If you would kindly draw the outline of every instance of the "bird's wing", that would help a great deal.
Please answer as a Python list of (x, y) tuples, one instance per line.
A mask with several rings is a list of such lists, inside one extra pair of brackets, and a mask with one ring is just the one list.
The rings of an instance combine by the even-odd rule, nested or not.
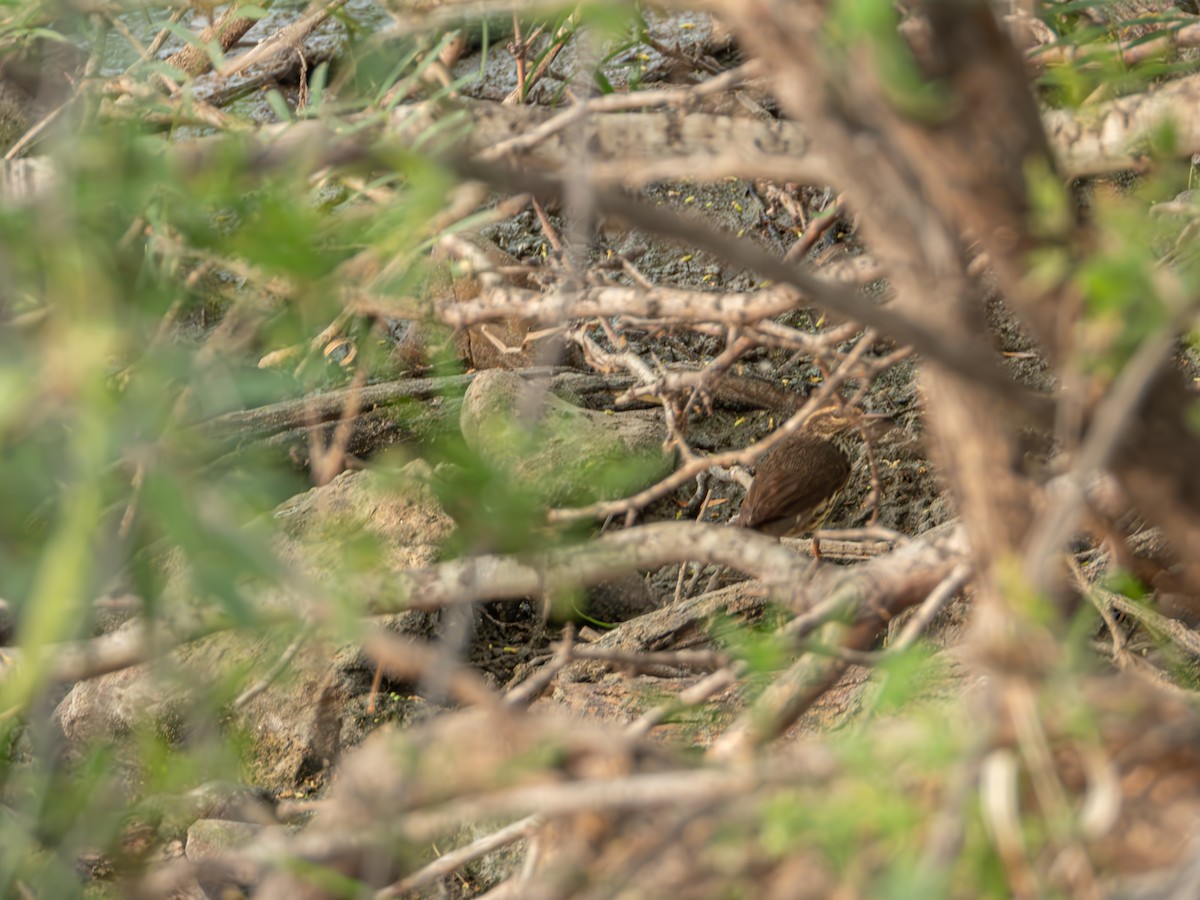
[(795, 515), (796, 511), (816, 507), (844, 485), (850, 475), (850, 465), (844, 454), (828, 441), (806, 442), (798, 447), (780, 446), (777, 453), (763, 461), (743, 503), (738, 523), (745, 527), (763, 529), (772, 522), (785, 520)]

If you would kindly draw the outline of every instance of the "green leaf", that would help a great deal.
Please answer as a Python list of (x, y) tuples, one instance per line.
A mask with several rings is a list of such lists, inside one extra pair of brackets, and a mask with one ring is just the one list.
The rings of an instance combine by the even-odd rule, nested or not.
[(292, 110), (282, 95), (278, 90), (273, 89), (267, 93), (266, 99), (269, 107), (280, 122), (289, 122), (293, 120), (294, 116)]

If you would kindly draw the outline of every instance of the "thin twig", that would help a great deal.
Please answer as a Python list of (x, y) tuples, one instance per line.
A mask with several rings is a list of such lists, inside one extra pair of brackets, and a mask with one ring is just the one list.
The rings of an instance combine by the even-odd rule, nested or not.
[(900, 652), (911, 646), (915, 641), (928, 627), (936, 616), (955, 595), (963, 588), (973, 575), (973, 568), (965, 563), (960, 563), (950, 573), (929, 595), (906, 624), (898, 637), (889, 644), (889, 652)]
[(644, 735), (675, 713), (705, 701), (717, 693), (735, 685), (748, 668), (744, 661), (738, 661), (703, 678), (679, 694), (675, 700), (661, 704), (647, 711), (627, 726), (626, 733), (632, 736)]
[(510, 824), (463, 847), (445, 854), (403, 879), (376, 892), (374, 900), (388, 900), (427, 888), (439, 879), (447, 876), (468, 863), (533, 834), (545, 823), (544, 817), (535, 813)]
[(837, 220), (839, 216), (841, 197), (838, 196), (822, 217), (813, 221), (801, 236), (794, 243), (783, 257), (784, 262), (793, 263), (803, 259), (824, 234)]
[(860, 342), (846, 357), (838, 368), (794, 415), (767, 437), (740, 451), (729, 451), (708, 457), (689, 460), (671, 475), (643, 491), (619, 501), (601, 501), (582, 508), (549, 510), (548, 517), (549, 522), (565, 522), (621, 514), (631, 509), (640, 509), (673, 491), (712, 465), (725, 466), (751, 464), (787, 437), (800, 429), (812, 414), (833, 396), (866, 349), (865, 343)]
[(574, 626), (568, 623), (550, 661), (543, 665), (530, 677), (508, 692), (503, 699), (504, 704), (511, 708), (526, 708), (540, 697), (558, 674), (563, 669), (571, 662), (574, 643)]
[(306, 624), (286, 648), (272, 667), (262, 678), (244, 691), (233, 701), (232, 706), (234, 710), (240, 709), (268, 688), (288, 667), (300, 648), (315, 629), (312, 624)]
[[(679, 571), (674, 596), (673, 603), (678, 603), (683, 595), (683, 590), (684, 578), (688, 567), (692, 563), (681, 563), (679, 567)], [(697, 514), (696, 519), (702, 522), (710, 500), (712, 495), (712, 490), (710, 487), (707, 491)]]

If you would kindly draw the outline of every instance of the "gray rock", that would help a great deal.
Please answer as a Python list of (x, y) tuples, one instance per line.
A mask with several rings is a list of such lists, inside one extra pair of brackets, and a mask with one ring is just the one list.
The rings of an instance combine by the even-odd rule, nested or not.
[[(150, 731), (171, 747), (219, 746), (230, 732), (247, 737), (240, 762), (250, 782), (271, 792), (311, 792), (345, 744), (355, 744), (381, 717), (365, 711), (374, 666), (362, 654), (358, 643), (314, 635), (300, 643), (284, 669), (257, 693), (235, 701), (245, 687), (268, 674), (298, 635), (295, 626), (254, 632), (222, 631), (180, 646), (158, 660), (75, 684), (54, 712), (70, 749), (81, 751), (91, 743), (117, 743), (134, 770), (138, 764), (138, 734)], [(336, 603), (335, 594), (348, 590), (340, 563), (351, 550), (374, 553), (372, 571), (379, 575), (433, 562), (452, 524), (423, 488), (388, 484), (373, 473), (347, 472), (322, 488), (316, 488), (282, 505), (275, 514), (285, 531), (274, 550), (297, 576), (291, 589), (272, 588), (255, 594), (259, 608), (298, 613), (306, 603)], [(174, 564), (164, 609), (199, 608), (185, 565)], [(394, 631), (425, 636), (434, 630), (437, 618), (426, 613), (406, 612), (377, 621)], [(386, 710), (389, 718), (404, 718), (408, 705), (397, 700)], [(295, 588), (309, 586), (304, 597)]]
[(477, 454), (497, 465), (507, 465), (547, 503), (561, 503), (591, 489), (607, 467), (629, 462), (638, 467), (631, 479), (646, 486), (670, 471), (675, 459), (661, 450), (664, 431), (660, 414), (652, 409), (607, 414), (574, 406), (512, 372), (496, 369), (479, 373), (466, 392), (460, 416), (460, 427), (465, 441)]

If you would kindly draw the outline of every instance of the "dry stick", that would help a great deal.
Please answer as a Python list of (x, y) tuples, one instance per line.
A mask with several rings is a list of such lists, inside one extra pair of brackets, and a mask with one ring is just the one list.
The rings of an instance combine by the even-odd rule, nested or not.
[(636, 737), (644, 735), (674, 713), (705, 701), (719, 692), (737, 684), (740, 678), (748, 670), (748, 666), (741, 660), (708, 675), (680, 693), (674, 701), (661, 704), (647, 711), (626, 727), (626, 734)]
[(626, 255), (619, 253), (615, 253), (614, 256), (618, 260), (622, 270), (633, 281), (635, 286), (639, 287), (645, 291), (654, 290), (656, 286), (648, 279), (647, 279)]
[[(596, 370), (605, 374), (611, 374), (622, 369), (628, 370), (637, 378), (644, 383), (656, 384), (660, 380), (641, 357), (635, 353), (626, 350), (611, 352), (604, 350), (587, 334), (588, 325), (585, 323), (573, 332), (572, 337), (584, 352), (590, 365)], [(602, 328), (611, 339), (616, 337), (611, 327), (604, 319), (599, 319)], [(665, 406), (667, 400), (663, 397), (658, 397), (659, 401)], [(619, 341), (618, 346), (627, 342)]]
[[(363, 641), (363, 648), (368, 657), (373, 657), (391, 677), (412, 682), (419, 682), (437, 668), (446, 666), (447, 662), (439, 648), (427, 642), (404, 639), (377, 628)], [(444, 687), (447, 693), (459, 702), (495, 710), (503, 707), (502, 699), (475, 670), (451, 660), (452, 670), (444, 674)]]
[(1066, 789), (1057, 773), (1048, 739), (1038, 712), (1038, 700), (1033, 688), (1027, 681), (1009, 678), (1005, 688), (1005, 703), (1017, 737), (1017, 744), (1026, 762), (1042, 816), (1052, 836), (1060, 838), (1065, 845), (1059, 862), (1074, 869), (1070, 894), (1077, 897), (1099, 898), (1096, 873), (1082, 840), (1066, 830), (1071, 818)]
[(38, 122), (28, 129), (13, 145), (5, 154), (3, 160), (10, 161), (20, 158), (23, 154), (37, 139), (44, 132), (77, 100), (78, 95), (76, 94), (48, 113)]
[(715, 76), (721, 72), (720, 64), (708, 54), (694, 55), (682, 52), (677, 44), (673, 46), (666, 44), (654, 37), (653, 33), (647, 33), (642, 36), (643, 42), (662, 56), (668, 59), (674, 60), (684, 65), (700, 69), (711, 75)]
[(985, 827), (1005, 868), (1005, 872), (1014, 900), (1028, 900), (1041, 895), (1035, 874), (1027, 859), (1018, 809), (1017, 764), (1014, 752), (1006, 747), (995, 749), (981, 760), (979, 787), (981, 812)]
[[(936, 529), (888, 557), (869, 564), (853, 574), (837, 574), (839, 580), (820, 605), (824, 611), (852, 610), (857, 618), (850, 626), (828, 623), (821, 644), (838, 644), (849, 651), (864, 650), (873, 642), (882, 623), (928, 596), (965, 557), (967, 546), (965, 530), (959, 525)], [(842, 658), (829, 663), (805, 655), (779, 676), (765, 691), (753, 707), (742, 714), (708, 749), (709, 758), (726, 759), (747, 756), (782, 734), (842, 677), (849, 664)], [(799, 623), (812, 615), (799, 617), (780, 630), (780, 634), (797, 641), (801, 635)]]
[[(866, 561), (885, 555), (906, 541), (881, 540), (871, 537), (864, 538), (860, 532), (872, 532), (877, 529), (835, 529), (830, 532), (819, 530), (806, 539), (782, 538), (781, 542), (793, 553), (816, 560), (812, 545), (812, 538), (818, 539), (821, 554), (820, 559), (830, 559), (848, 561)], [(807, 576), (812, 577), (817, 573), (812, 569)], [(829, 539), (829, 547), (825, 546)]]
[(347, 0), (330, 0), (324, 6), (281, 29), (251, 50), (223, 66), (217, 73), (219, 77), (228, 78), (240, 73), (285, 48), (297, 45), (314, 29), (347, 2)]
[[(162, 27), (149, 44), (130, 67), (126, 69), (125, 74), (131, 74), (131, 70), (136, 66), (146, 62), (156, 55), (172, 34), (170, 28)], [(180, 7), (172, 12), (167, 22), (172, 25), (177, 24), (187, 12), (187, 7)]]
[[(540, 813), (548, 819), (573, 818), (585, 813), (631, 812), (676, 807), (683, 814), (712, 803), (727, 801), (776, 786), (797, 787), (824, 783), (839, 774), (838, 763), (827, 749), (815, 745), (800, 758), (775, 759), (770, 766), (680, 770), (642, 773), (553, 784), (533, 784), (504, 787), (471, 796), (455, 798), (432, 808), (398, 809), (387, 841), (399, 839), (421, 844), (433, 840), (464, 823)], [(284, 847), (257, 845), (240, 854), (230, 854), (229, 860), (243, 859), (250, 864), (278, 864), (281, 854), (319, 864), (342, 858), (347, 851), (367, 850), (383, 838), (365, 833), (360, 829), (345, 829), (332, 833), (315, 833), (311, 829), (285, 839)]]
[(354, 422), (361, 407), (361, 391), (366, 382), (366, 369), (361, 367), (356, 370), (350, 386), (347, 401), (328, 445), (324, 446), (315, 412), (309, 416), (310, 438), (310, 464), (313, 482), (317, 487), (327, 484), (345, 469), (348, 445), (354, 430)]
[(612, 578), (614, 573), (653, 569), (691, 559), (730, 566), (754, 575), (773, 588), (790, 590), (808, 563), (772, 538), (744, 529), (731, 530), (722, 526), (672, 522), (651, 524), (635, 529), (610, 533), (582, 546), (552, 550), (530, 558), (482, 556), (430, 565), (387, 576), (366, 573), (356, 581), (356, 589), (371, 614), (391, 613), (399, 609), (437, 609), (485, 600), (515, 599), (556, 592), (566, 586), (586, 585)]
[(537, 670), (533, 675), (507, 693), (502, 700), (506, 706), (516, 709), (526, 708), (540, 697), (561, 670), (570, 663), (572, 656), (571, 651), (574, 643), (575, 631), (573, 623), (568, 623), (550, 661)]
[(1091, 58), (1097, 60), (1118, 55), (1123, 65), (1132, 66), (1175, 49), (1181, 49), (1200, 45), (1200, 24), (1190, 24), (1179, 27), (1177, 22), (1174, 27), (1164, 28), (1157, 37), (1143, 36), (1136, 45), (1124, 46), (1120, 43), (1087, 44), (1080, 46), (1063, 43), (1050, 43), (1030, 48), (1026, 52), (1027, 62), (1036, 69), (1044, 69), (1052, 65), (1086, 62)]
[(304, 642), (314, 632), (314, 626), (306, 624), (283, 652), (275, 664), (261, 679), (241, 693), (232, 703), (232, 709), (239, 710), (268, 688), (287, 668)]
[[(134, 631), (121, 630), (87, 640), (61, 643), (45, 647), (43, 651), (53, 660), (45, 677), (47, 684), (68, 684), (93, 678), (143, 663), (166, 653), (180, 644), (201, 638), (224, 629), (219, 625), (203, 625), (183, 635), (174, 634), (162, 625), (148, 626), (143, 622), (140, 630)], [(23, 655), (18, 647), (0, 647), (0, 685), (7, 679), (14, 669), (22, 663)]]
[(1177, 619), (1166, 617), (1121, 595), (1104, 589), (1094, 584), (1089, 587), (1106, 603), (1116, 608), (1123, 614), (1135, 618), (1144, 626), (1163, 635), (1181, 649), (1193, 657), (1200, 658), (1200, 633), (1188, 627)]
[[(794, 189), (795, 185), (781, 185), (768, 181), (765, 182), (755, 182), (754, 186), (757, 191), (769, 203), (769, 211), (773, 211), (775, 204), (782, 206), (798, 228), (797, 237), (802, 236), (809, 226), (810, 221), (803, 204), (792, 197), (790, 189)], [(829, 202), (827, 197), (823, 202)], [(818, 214), (824, 210), (817, 210)]]
[(1175, 346), (1176, 323), (1172, 322), (1146, 338), (1118, 376), (1114, 385), (1097, 407), (1090, 429), (1078, 452), (1070, 473), (1063, 479), (1064, 491), (1058, 502), (1035, 523), (1028, 540), (1024, 569), (1034, 588), (1047, 591), (1055, 581), (1057, 560), (1082, 508), (1088, 482), (1106, 466), (1122, 437), (1126, 425), (1136, 413), (1152, 381), (1170, 356)]
[(586, 811), (601, 812), (656, 809), (666, 804), (693, 807), (724, 799), (734, 800), (761, 786), (788, 784), (794, 786), (819, 782), (834, 775), (836, 767), (829, 755), (813, 751), (801, 759), (776, 760), (770, 767), (678, 770), (567, 782), (558, 784), (520, 786), (451, 801), (435, 809), (410, 811), (396, 824), (399, 832), (415, 842), (431, 839), (460, 824), (498, 816), (539, 812), (550, 818), (573, 816)]
[[(542, 231), (554, 251), (558, 254), (563, 254), (563, 247), (556, 230), (553, 226), (545, 212), (541, 203), (535, 198), (531, 198), (531, 202), (539, 221)], [(571, 261), (564, 256), (564, 263), (569, 266)]]
[(757, 62), (749, 62), (689, 88), (663, 90), (641, 91), (623, 94), (612, 94), (593, 98), (573, 106), (533, 128), (523, 129), (519, 135), (491, 146), (478, 155), (483, 161), (495, 161), (509, 154), (524, 152), (594, 113), (611, 112), (685, 104), (700, 98), (722, 92), (735, 86), (742, 81), (755, 76), (761, 67)]
[[(696, 119), (705, 125), (695, 139), (708, 141), (706, 152), (687, 155), (663, 152), (636, 169), (637, 176), (678, 178), (682, 172), (694, 172), (698, 178), (753, 170), (755, 176), (773, 173), (786, 181), (801, 178), (810, 183), (827, 183), (830, 177), (827, 164), (807, 149), (807, 139), (793, 123), (765, 123), (702, 115)], [(1070, 177), (1137, 166), (1138, 159), (1129, 151), (1151, 120), (1160, 120), (1181, 104), (1193, 104), (1200, 82), (1200, 76), (1190, 76), (1151, 92), (1108, 104), (1099, 110), (1089, 110), (1086, 117), (1070, 113), (1045, 115), (1046, 127)], [(311, 164), (315, 169), (334, 162), (343, 163), (373, 159), (376, 151), (361, 136), (339, 139), (318, 123), (265, 131), (261, 144), (263, 152), (253, 163), (256, 172), (292, 163), (301, 148), (308, 158), (315, 143), (324, 143), (324, 149)], [(613, 162), (597, 162), (595, 173), (598, 179), (610, 178), (626, 185), (632, 169), (626, 155)], [(180, 148), (180, 159), (204, 166), (205, 147), (216, 148), (220, 141), (209, 141), (192, 148)], [(505, 191), (515, 185), (512, 174), (493, 172), (487, 179)], [(1181, 147), (1200, 147), (1200, 128), (1181, 136)], [(483, 129), (488, 138), (473, 149), (478, 153), (495, 143), (497, 128)], [(652, 113), (656, 127), (642, 131), (666, 131), (667, 117)], [(968, 363), (974, 345), (955, 355), (955, 366)], [(759, 134), (754, 142), (743, 140), (743, 126)], [(406, 141), (411, 137), (400, 122), (397, 140)], [(533, 173), (525, 173), (526, 182), (536, 178), (545, 186), (549, 181)], [(885, 325), (883, 330), (910, 344), (907, 338)], [(1007, 395), (1012, 390), (991, 381), (987, 382)], [(416, 130), (418, 116), (405, 116)], [(433, 112), (427, 111), (419, 127), (423, 128)], [(630, 123), (610, 123), (622, 131)], [(461, 170), (472, 163), (460, 160), (457, 164)], [(665, 146), (659, 133), (656, 146)], [(538, 188), (548, 196), (556, 191)], [(920, 347), (922, 354), (930, 355), (928, 348)]]
[[(779, 343), (762, 339), (757, 326), (749, 328), (749, 334), (730, 342), (720, 356), (701, 369), (673, 369), (660, 373), (651, 383), (632, 386), (615, 399), (618, 405), (657, 399), (663, 394), (688, 392), (689, 400), (684, 412), (689, 410), (694, 397), (711, 392), (714, 382), (738, 360), (750, 346)], [(833, 345), (851, 337), (861, 330), (856, 326), (846, 326), (847, 335), (842, 329), (818, 335), (795, 332), (806, 354), (813, 356), (829, 355), (835, 358), (840, 357)], [(798, 404), (781, 410), (790, 413), (798, 409)], [(693, 327), (692, 331), (703, 332), (704, 327)], [(796, 400), (803, 399), (801, 394), (793, 394)], [(727, 336), (730, 330), (726, 328), (722, 330)], [(778, 405), (783, 408), (782, 400)], [(626, 321), (632, 323), (627, 316)]]
[(623, 330), (620, 332), (614, 328), (608, 317), (601, 316), (596, 319), (612, 345), (619, 350), (624, 351), (628, 348), (628, 340), (624, 337)]
[(1121, 658), (1124, 654), (1126, 640), (1124, 632), (1119, 626), (1112, 614), (1112, 606), (1101, 598), (1098, 592), (1093, 590), (1074, 555), (1070, 555), (1067, 560), (1077, 588), (1092, 604), (1097, 610), (1109, 631), (1112, 643), (1110, 657), (1117, 665), (1121, 666)]
[(528, 37), (521, 40), (521, 18), (514, 9), (512, 13), (512, 40), (509, 44), (509, 51), (517, 66), (517, 85), (516, 92), (518, 104), (526, 97), (526, 56), (529, 52), (529, 44), (535, 40), (541, 34), (542, 26), (538, 25)]
[(297, 45), (296, 52), (300, 67), (298, 75), (299, 87), (297, 101), (296, 105), (297, 111), (307, 108), (309, 99), (308, 60), (303, 50), (303, 45)]
[[(508, 883), (519, 889), (531, 882), (537, 871), (545, 848), (544, 843), (540, 836), (536, 834), (531, 837), (524, 860), (522, 862), (521, 870), (515, 879), (511, 879)], [(516, 894), (517, 899), (522, 895)]]
[[(687, 569), (690, 563), (681, 563), (679, 567), (679, 571), (673, 599), (673, 603), (678, 603), (682, 597), (684, 579)], [(704, 515), (712, 495), (712, 489), (709, 488), (702, 502), (696, 517), (697, 521), (704, 522)]]
[(784, 346), (813, 347), (814, 354), (833, 340), (824, 335), (842, 334), (844, 340), (861, 330), (861, 326), (841, 325), (819, 335), (809, 335), (771, 321), (773, 317), (786, 314), (807, 303), (807, 297), (790, 287), (777, 286), (745, 292), (716, 292), (642, 284), (638, 286), (612, 285), (586, 286), (576, 292), (559, 287), (551, 293), (499, 283), (474, 299), (452, 302), (448, 297), (436, 305), (435, 311), (444, 324), (457, 328), (516, 316), (557, 325), (563, 317), (584, 318), (620, 315), (627, 324), (656, 325), (662, 329), (686, 325), (694, 328), (709, 327), (708, 333), (724, 335), (730, 327), (756, 328)]
[[(340, 417), (351, 399), (350, 389), (341, 389), (321, 394), (223, 414), (197, 425), (211, 436), (244, 437), (248, 434), (269, 435), (287, 431), (303, 426), (313, 411), (323, 423)], [(360, 401), (363, 408), (371, 408), (406, 398), (427, 399), (445, 393), (465, 390), (474, 379), (474, 374), (421, 378), (409, 378), (367, 386), (360, 391)], [(554, 385), (589, 393), (623, 387), (622, 380), (585, 375), (563, 368), (532, 367), (514, 371), (523, 378), (534, 379), (549, 378)]]
[(124, 75), (106, 83), (105, 88), (107, 93), (129, 95), (134, 98), (144, 100), (156, 107), (166, 106), (167, 111), (146, 113), (131, 106), (114, 105), (111, 112), (115, 116), (123, 116), (131, 120), (168, 127), (199, 124), (223, 131), (249, 132), (257, 127), (251, 123), (229, 115), (214, 106), (195, 97), (190, 97), (185, 100), (178, 97), (167, 97), (153, 87)]
[[(389, 840), (399, 839), (417, 843), (427, 843), (464, 824), (483, 820), (541, 814), (548, 820), (574, 817), (587, 812), (603, 813), (653, 811), (670, 805), (684, 812), (720, 801), (732, 801), (760, 789), (786, 785), (793, 788), (823, 783), (838, 774), (839, 768), (831, 753), (815, 746), (801, 758), (773, 759), (771, 766), (680, 769), (544, 784), (517, 785), (453, 799), (434, 807), (399, 810), (389, 829)], [(336, 833), (316, 833), (310, 829), (290, 838), (284, 846), (256, 846), (241, 854), (230, 853), (226, 859), (243, 860), (251, 864), (277, 864), (281, 853), (319, 864), (336, 860), (349, 850), (365, 850), (379, 839), (358, 829), (343, 829)]]
[[(975, 341), (947, 341), (939, 330), (886, 307), (881, 307), (855, 290), (817, 277), (785, 263), (750, 242), (735, 240), (731, 235), (700, 222), (630, 198), (614, 190), (599, 188), (593, 193), (598, 210), (686, 244), (691, 249), (700, 249), (801, 291), (811, 303), (874, 328), (944, 366), (948, 370), (989, 391), (998, 399), (1020, 408), (1039, 422), (1053, 421), (1050, 402), (1021, 388), (999, 367), (990, 348)], [(491, 166), (474, 161), (460, 159), (451, 163), (461, 174), (502, 186), (507, 190), (521, 189), (545, 196), (561, 196), (562, 182), (532, 172)]]
[(719, 669), (730, 666), (731, 662), (727, 654), (718, 651), (702, 650), (641, 651), (634, 652), (596, 647), (585, 646), (573, 647), (569, 653), (571, 659), (604, 661), (616, 667), (626, 668), (639, 672), (667, 668)]
[(368, 699), (365, 710), (368, 715), (373, 715), (376, 710), (376, 701), (382, 682), (384, 667), (382, 663), (377, 663), (368, 694)]
[(756, 347), (759, 343), (753, 338), (744, 336), (736, 337), (736, 329), (730, 329), (730, 335), (724, 350), (702, 368), (699, 376), (692, 388), (681, 414), (685, 421), (694, 404), (703, 391), (706, 395), (714, 383), (732, 367), (743, 355)]
[[(515, 9), (512, 14), (514, 38), (509, 47), (510, 51), (514, 58), (516, 69), (516, 92), (519, 103), (526, 95), (525, 85), (526, 73), (526, 56), (529, 46), (528, 41), (522, 40), (520, 19)], [(541, 29), (539, 25), (534, 34), (539, 33)], [(534, 39), (532, 34), (528, 40)]]
[(1037, 709), (1037, 698), (1029, 685), (1013, 679), (1006, 687), (1004, 701), (1017, 738), (1017, 744), (1025, 761), (1031, 777), (1031, 782), (1041, 810), (1053, 832), (1056, 824), (1067, 821), (1068, 805), (1065, 791), (1054, 771), (1053, 755)]
[[(1174, 681), (1169, 673), (1153, 665), (1140, 655), (1127, 651), (1115, 660), (1119, 670), (1132, 676), (1161, 692), (1191, 704), (1196, 700), (1196, 692), (1181, 686)], [(1092, 642), (1091, 646), (1098, 655), (1107, 651), (1108, 645), (1101, 642)]]
[[(195, 43), (188, 43), (165, 61), (167, 66), (182, 70), (187, 77), (195, 77), (209, 70), (213, 65), (207, 49), (210, 44), (216, 43), (222, 52), (229, 51), (256, 23), (258, 19), (238, 16), (239, 7), (247, 5), (234, 3), (216, 21), (211, 23), (196, 39)], [(171, 80), (160, 76), (160, 80), (172, 93), (178, 89)]]
[(819, 241), (821, 236), (837, 221), (841, 199), (840, 195), (829, 208), (824, 216), (814, 221), (787, 251), (783, 257), (783, 262), (792, 263), (800, 261), (812, 248)]
[[(571, 338), (583, 349), (586, 361), (593, 368), (606, 373), (622, 368), (629, 370), (644, 383), (659, 381), (645, 362), (636, 354), (630, 351), (624, 351), (612, 353), (604, 350), (589, 337), (586, 323), (573, 331)], [(665, 449), (676, 448), (685, 460), (695, 459), (695, 455), (681, 433), (674, 408), (666, 392), (659, 392), (657, 398), (663, 411), (668, 433)], [(638, 507), (629, 507), (624, 510), (627, 518), (626, 527), (633, 526), (629, 515), (635, 512)], [(601, 318), (600, 323), (611, 339), (615, 336), (606, 321)], [(623, 394), (617, 398), (618, 405), (623, 404)], [(606, 521), (617, 513), (605, 514)], [(622, 341), (617, 345), (626, 343)]]
[(576, 14), (572, 14), (558, 31), (555, 36), (555, 42), (544, 54), (542, 60), (523, 85), (519, 85), (501, 101), (502, 105), (511, 106), (522, 102), (532, 88), (539, 82), (556, 58), (566, 46), (566, 39), (562, 36), (570, 30), (572, 20), (576, 18)]
[[(807, 654), (777, 677), (756, 703), (754, 712), (744, 714), (709, 747), (707, 755), (712, 760), (748, 759), (763, 746), (782, 735), (822, 696), (835, 686), (852, 664), (846, 658), (834, 658), (823, 666)], [(866, 623), (852, 629), (841, 645), (850, 651), (865, 649), (878, 627), (878, 623)]]
[(789, 349), (797, 351), (779, 367), (779, 371), (784, 372), (802, 357), (807, 356), (816, 358), (826, 347), (837, 345), (851, 339), (863, 329), (856, 323), (849, 322), (823, 331), (815, 335), (769, 320), (763, 320), (747, 326), (748, 333), (761, 345)]
[(691, 459), (669, 476), (651, 487), (623, 500), (595, 503), (581, 508), (550, 510), (547, 517), (549, 522), (568, 522), (619, 514), (631, 509), (640, 509), (671, 492), (711, 466), (745, 465), (751, 463), (803, 426), (813, 412), (831, 398), (836, 390), (850, 374), (850, 369), (866, 350), (866, 343), (860, 342), (846, 357), (842, 363), (800, 409), (772, 434), (741, 451), (729, 451), (703, 458)]
[(403, 879), (376, 892), (374, 900), (390, 900), (428, 887), (441, 878), (445, 877), (470, 862), (533, 834), (545, 823), (545, 817), (535, 813), (474, 841), (466, 846), (447, 853)]
[[(875, 525), (844, 529), (821, 529), (819, 533), (822, 539), (822, 548), (826, 538), (832, 541), (841, 541), (849, 543), (864, 544), (871, 541), (873, 546), (864, 552), (865, 558), (878, 556), (880, 552), (872, 552), (874, 547), (882, 545), (886, 550), (907, 542), (909, 538), (900, 532), (881, 526)], [(797, 539), (787, 539), (789, 543), (794, 540), (798, 549), (809, 542)]]
[(967, 830), (965, 826), (966, 812), (974, 787), (978, 783), (980, 766), (983, 755), (994, 746), (994, 724), (989, 716), (982, 721), (981, 731), (973, 741), (966, 755), (955, 763), (944, 783), (941, 806), (931, 821), (925, 840), (918, 871), (941, 880), (946, 878), (946, 873), (958, 859)]
[[(590, 584), (611, 578), (613, 572), (657, 568), (694, 558), (745, 570), (769, 584), (794, 587), (801, 570), (796, 557), (773, 539), (749, 532), (731, 534), (725, 528), (687, 523), (661, 523), (610, 535), (582, 547), (548, 553), (535, 564), (508, 557), (483, 556), (410, 570), (393, 577), (365, 576), (360, 587), (367, 614), (387, 614), (398, 608), (436, 609), (484, 600), (528, 597), (563, 584)], [(47, 677), (54, 684), (88, 679), (147, 661), (179, 645), (228, 628), (224, 619), (216, 619), (178, 635), (161, 626), (150, 632), (119, 632), (85, 641), (60, 644), (49, 650), (55, 662)], [(281, 621), (294, 621), (289, 613), (299, 606), (318, 621), (328, 618), (328, 611), (306, 599), (305, 585), (291, 585), (296, 598)], [(0, 683), (21, 660), (19, 649), (3, 647), (0, 651)], [(394, 654), (390, 666), (411, 672), (402, 658), (424, 650), (407, 646)], [(482, 690), (474, 695), (460, 691), (468, 702), (483, 703), (488, 692)], [(464, 582), (464, 564), (478, 570), (483, 576)], [(395, 595), (409, 598), (397, 604)]]
[(936, 616), (967, 583), (974, 574), (972, 566), (961, 562), (950, 573), (929, 595), (895, 640), (889, 647), (889, 652), (900, 652), (911, 646), (928, 627)]

